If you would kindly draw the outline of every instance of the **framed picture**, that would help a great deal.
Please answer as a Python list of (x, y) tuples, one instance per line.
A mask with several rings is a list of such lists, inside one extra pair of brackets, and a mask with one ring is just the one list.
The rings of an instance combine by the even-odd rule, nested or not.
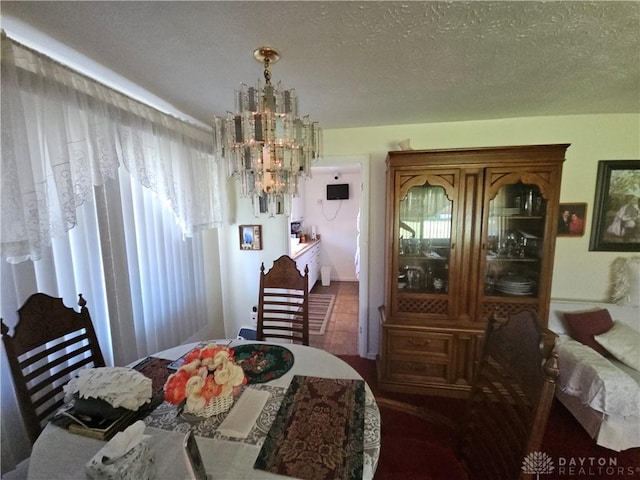
[(631, 252), (640, 251), (640, 208), (638, 204), (640, 197), (640, 160), (616, 160), (612, 161), (599, 161), (598, 167), (594, 206), (593, 221), (589, 250), (594, 251), (627, 251)]
[(584, 235), (586, 222), (587, 203), (561, 203), (559, 207), (559, 212), (557, 232), (557, 236), (580, 237)]
[(239, 225), (239, 234), (240, 250), (261, 250), (262, 246), (261, 225)]

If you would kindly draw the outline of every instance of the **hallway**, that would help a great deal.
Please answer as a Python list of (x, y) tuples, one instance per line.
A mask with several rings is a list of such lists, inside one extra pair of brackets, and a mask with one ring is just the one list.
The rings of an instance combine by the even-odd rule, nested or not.
[(335, 355), (358, 355), (358, 300), (359, 282), (331, 282), (329, 286), (322, 286), (319, 280), (310, 293), (329, 294), (335, 294), (336, 298), (331, 317), (324, 335), (310, 335), (310, 345), (324, 350)]

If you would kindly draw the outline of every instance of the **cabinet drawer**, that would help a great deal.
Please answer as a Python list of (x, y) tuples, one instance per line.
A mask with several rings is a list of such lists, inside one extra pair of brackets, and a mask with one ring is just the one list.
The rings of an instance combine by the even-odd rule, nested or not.
[(424, 355), (449, 358), (451, 354), (454, 337), (452, 334), (421, 332), (402, 330), (396, 330), (388, 329), (388, 345), (389, 351), (399, 355)]
[(424, 358), (398, 357), (396, 356), (388, 362), (388, 376), (389, 380), (409, 383), (415, 382), (420, 383), (446, 383), (450, 382), (450, 376), (451, 368), (449, 364), (430, 361), (430, 359)]

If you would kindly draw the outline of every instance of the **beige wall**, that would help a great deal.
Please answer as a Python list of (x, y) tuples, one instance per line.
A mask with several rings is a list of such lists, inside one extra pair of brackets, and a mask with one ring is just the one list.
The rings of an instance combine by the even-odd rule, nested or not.
[[(570, 143), (563, 171), (561, 202), (572, 203), (587, 202), (587, 225), (584, 237), (562, 237), (557, 239), (552, 297), (558, 299), (605, 300), (609, 293), (609, 271), (612, 261), (619, 256), (632, 256), (632, 253), (607, 252), (592, 252), (588, 250), (598, 161), (605, 160), (640, 159), (640, 115), (583, 115), (577, 116), (516, 118), (500, 120), (324, 130), (324, 156), (368, 154), (371, 162), (370, 231), (370, 293), (369, 312), (376, 312), (377, 306), (383, 303), (383, 264), (379, 259), (383, 256), (385, 179), (385, 160), (387, 151), (397, 149), (397, 141), (410, 137), (413, 149), (450, 148), (536, 144)], [(377, 319), (370, 314), (369, 353), (377, 349)]]

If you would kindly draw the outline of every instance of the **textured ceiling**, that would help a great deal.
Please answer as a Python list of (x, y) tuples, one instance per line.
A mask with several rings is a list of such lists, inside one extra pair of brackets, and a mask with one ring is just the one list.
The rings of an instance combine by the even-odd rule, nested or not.
[(251, 57), (254, 49), (264, 44), (280, 50), (281, 60), (272, 67), (273, 80), (298, 91), (300, 112), (320, 122), (323, 128), (438, 122), (547, 115), (603, 113), (640, 113), (640, 2), (523, 2), (413, 2), (250, 2), (237, 1), (101, 2), (1, 1), (2, 25), (10, 36), (16, 25), (30, 25), (163, 99), (189, 116), (207, 123), (212, 116), (233, 109), (233, 91), (242, 81), (253, 86), (262, 75), (262, 66)]

